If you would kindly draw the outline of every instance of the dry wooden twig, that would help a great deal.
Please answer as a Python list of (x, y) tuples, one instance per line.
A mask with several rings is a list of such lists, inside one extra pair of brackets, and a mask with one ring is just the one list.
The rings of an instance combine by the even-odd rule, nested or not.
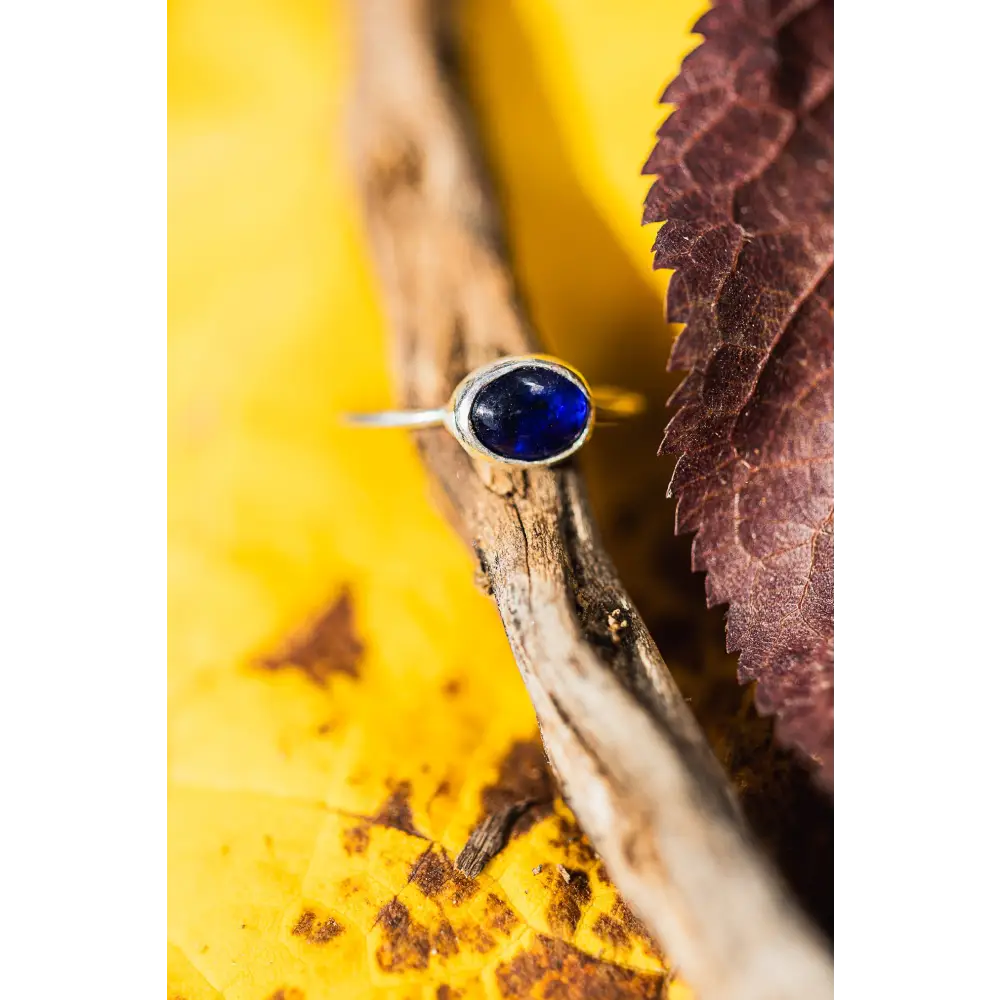
[[(525, 472), (487, 465), (469, 457), (444, 430), (417, 432), (422, 458), (445, 495), (452, 519), (474, 550), (494, 596), (517, 663), (536, 710), (548, 754), (568, 801), (622, 891), (663, 947), (708, 1000), (808, 1000), (832, 995), (831, 957), (750, 839), (729, 785), (595, 535), (580, 479), (573, 466)], [(539, 343), (516, 297), (493, 202), (450, 74), (454, 63), (445, 5), (428, 0), (357, 0), (359, 66), (351, 138), (363, 207), (392, 325), (396, 372), (403, 403), (416, 408), (440, 406), (467, 371), (502, 356), (539, 350)]]

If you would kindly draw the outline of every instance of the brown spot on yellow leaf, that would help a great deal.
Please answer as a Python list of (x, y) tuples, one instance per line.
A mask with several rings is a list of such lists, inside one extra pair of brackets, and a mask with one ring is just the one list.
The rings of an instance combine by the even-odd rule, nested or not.
[(449, 878), (449, 865), (446, 857), (430, 848), (418, 859), (411, 873), (411, 878), (426, 897), (432, 897), (439, 894)]
[(427, 969), (432, 954), (445, 958), (459, 953), (458, 942), (453, 929), (446, 919), (434, 929), (428, 928), (412, 918), (407, 907), (397, 899), (393, 899), (380, 910), (375, 923), (384, 933), (374, 953), (379, 966), (384, 972), (399, 972)]
[(409, 780), (395, 783), (390, 783), (388, 796), (375, 814), (371, 816), (359, 816), (357, 825), (344, 829), (341, 834), (341, 841), (344, 851), (351, 855), (362, 855), (369, 849), (371, 838), (371, 827), (378, 826), (395, 829), (421, 839), (427, 839), (416, 830), (409, 802), (411, 787)]
[(664, 975), (639, 972), (593, 958), (564, 942), (539, 934), (530, 946), (518, 953), (509, 961), (499, 964), (495, 974), (501, 995), (506, 998), (549, 997), (565, 1000), (651, 1000), (661, 995)]
[(653, 940), (645, 926), (634, 914), (628, 904), (621, 896), (617, 895), (611, 911), (611, 917), (622, 926), (629, 935), (638, 939), (649, 952), (658, 958), (663, 959), (662, 953)]
[(442, 848), (431, 847), (414, 863), (410, 878), (425, 897), (432, 898), (443, 894), (453, 905), (458, 906), (476, 894), (479, 889), (474, 879), (468, 877), (458, 870)]
[(563, 937), (571, 939), (582, 916), (583, 910), (591, 901), (592, 894), (588, 876), (585, 871), (577, 869), (570, 870), (558, 864), (555, 869), (547, 866), (543, 870), (547, 878), (547, 886), (551, 895), (546, 914), (551, 930)]
[(451, 924), (445, 919), (432, 933), (432, 954), (438, 954), (444, 957), (456, 955), (459, 951), (457, 938)]
[(469, 924), (460, 928), (458, 936), (462, 944), (481, 954), (485, 954), (492, 950), (496, 943), (495, 939), (480, 926), (475, 924)]
[(344, 849), (348, 854), (361, 855), (368, 849), (370, 842), (370, 827), (379, 826), (395, 829), (413, 836), (425, 839), (415, 828), (409, 801), (412, 786), (408, 780), (390, 784), (388, 796), (375, 814), (371, 816), (360, 816), (358, 825), (343, 830), (341, 840)]
[(380, 967), (385, 971), (402, 971), (408, 969), (426, 969), (429, 963), (430, 941), (426, 929), (413, 922), (406, 906), (394, 898), (380, 910), (376, 922), (383, 931), (383, 937), (376, 951), (376, 958)]
[(293, 935), (302, 937), (314, 944), (324, 944), (343, 933), (344, 928), (336, 919), (331, 917), (321, 921), (317, 921), (317, 914), (311, 910), (304, 910), (292, 930)]
[(409, 800), (412, 788), (409, 781), (401, 781), (390, 786), (390, 794), (376, 814), (370, 820), (373, 824), (396, 829), (414, 836), (422, 836), (415, 828)]
[(565, 852), (567, 859), (577, 866), (589, 866), (597, 860), (597, 855), (589, 841), (573, 817), (560, 813), (557, 817), (558, 836), (550, 842), (552, 846), (560, 849)]
[(267, 1000), (305, 1000), (305, 996), (302, 990), (296, 987), (288, 987), (284, 988), (280, 988), (268, 997)]
[(367, 850), (370, 840), (370, 836), (368, 825), (362, 824), (357, 826), (344, 830), (342, 834), (342, 843), (345, 851), (350, 854), (362, 854)]
[(358, 665), (364, 648), (355, 634), (353, 608), (349, 593), (345, 588), (328, 610), (299, 632), (291, 636), (278, 651), (262, 658), (258, 665), (267, 670), (297, 668), (316, 684), (324, 687), (334, 674), (343, 674), (356, 679), (359, 675)]
[(325, 943), (342, 933), (344, 929), (334, 918), (329, 918), (314, 928), (313, 932), (309, 936), (309, 940), (314, 943), (319, 944)]
[(487, 922), (490, 927), (508, 936), (517, 921), (515, 913), (507, 903), (494, 893), (490, 893), (487, 897), (486, 905), (487, 909)]
[(455, 877), (448, 886), (450, 892), (448, 897), (452, 906), (460, 906), (478, 892), (478, 885), (475, 879), (468, 878), (456, 869), (455, 873)]
[(595, 922), (593, 928), (594, 933), (599, 937), (617, 947), (625, 947), (630, 941), (629, 935), (624, 926), (617, 920), (606, 914), (601, 914)]

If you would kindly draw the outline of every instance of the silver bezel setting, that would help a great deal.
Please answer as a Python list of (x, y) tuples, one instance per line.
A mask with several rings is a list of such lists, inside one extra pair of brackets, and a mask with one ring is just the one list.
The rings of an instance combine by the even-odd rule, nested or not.
[[(584, 377), (577, 370), (563, 362), (546, 355), (532, 354), (504, 358), (473, 371), (460, 382), (453, 392), (445, 421), (447, 428), (468, 453), (486, 458), (491, 461), (517, 467), (548, 466), (567, 459), (584, 445), (593, 431), (596, 415), (592, 391)], [(473, 402), (479, 390), (503, 375), (522, 367), (537, 367), (549, 369), (577, 385), (586, 396), (588, 403), (588, 422), (572, 445), (557, 455), (531, 461), (512, 459), (488, 449), (476, 436), (471, 427), (471, 413)]]

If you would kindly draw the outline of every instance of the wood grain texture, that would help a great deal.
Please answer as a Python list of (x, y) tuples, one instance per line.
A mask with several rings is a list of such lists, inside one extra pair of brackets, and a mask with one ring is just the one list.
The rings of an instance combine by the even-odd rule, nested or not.
[[(452, 521), (476, 554), (534, 706), (549, 757), (568, 801), (622, 891), (661, 945), (707, 1000), (802, 1000), (833, 995), (830, 956), (752, 843), (728, 783), (596, 537), (579, 474), (572, 465), (526, 472), (488, 465), (472, 458), (442, 429), (415, 432), (420, 451)], [(497, 213), (451, 75), (456, 62), (444, 5), (422, 0), (359, 0), (356, 6), (360, 58), (350, 137), (364, 213), (390, 322), (400, 403), (414, 407), (439, 406), (467, 371), (504, 355), (540, 350), (541, 345), (518, 301), (505, 255)]]

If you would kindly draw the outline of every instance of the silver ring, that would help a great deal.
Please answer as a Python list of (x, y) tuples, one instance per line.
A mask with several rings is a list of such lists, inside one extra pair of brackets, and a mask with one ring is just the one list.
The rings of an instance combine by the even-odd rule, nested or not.
[(588, 441), (596, 422), (640, 413), (645, 405), (641, 395), (610, 387), (592, 388), (575, 368), (551, 356), (533, 354), (507, 357), (473, 370), (457, 385), (447, 405), (437, 409), (393, 411), (345, 415), (347, 422), (372, 427), (424, 428), (442, 426), (452, 434), (467, 452), (500, 463), (521, 467), (552, 465), (568, 458)]

